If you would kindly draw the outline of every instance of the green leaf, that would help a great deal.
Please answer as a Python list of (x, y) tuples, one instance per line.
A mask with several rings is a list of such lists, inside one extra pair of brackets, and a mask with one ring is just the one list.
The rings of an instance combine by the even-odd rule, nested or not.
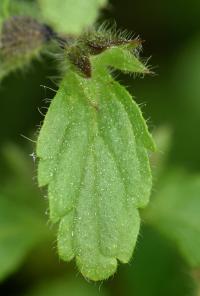
[(84, 281), (77, 278), (75, 279), (70, 279), (66, 277), (64, 278), (54, 279), (50, 281), (47, 281), (42, 283), (36, 287), (31, 292), (26, 294), (28, 296), (62, 296), (66, 295), (81, 296), (104, 296), (108, 294), (106, 293), (105, 293), (104, 289), (98, 289), (98, 287), (94, 287), (90, 284)]
[(132, 50), (128, 48), (131, 45), (126, 45), (122, 46), (114, 47), (109, 48), (101, 54), (96, 57), (95, 58), (97, 66), (99, 63), (100, 69), (104, 66), (109, 66), (122, 71), (126, 73), (126, 72), (143, 73), (149, 73), (149, 71), (145, 65), (141, 63), (139, 59), (134, 55), (133, 54)]
[(45, 227), (44, 216), (44, 206), (42, 211), (41, 197), (31, 181), (31, 172), (29, 164), (25, 159), (22, 151), (14, 146), (5, 146), (6, 155), (10, 158), (10, 160), (12, 167), (7, 177), (4, 176), (4, 182), (1, 182), (0, 187), (0, 267), (0, 281), (4, 280), (4, 279), (16, 270), (22, 263), (33, 247), (47, 238), (49, 234), (48, 228)]
[(146, 211), (145, 216), (148, 223), (150, 223), (160, 231), (165, 234), (168, 238), (176, 244), (182, 254), (191, 266), (200, 266), (200, 222), (199, 218), (200, 206), (200, 176), (190, 175), (180, 170), (173, 170), (175, 171), (170, 171), (163, 176), (156, 188), (156, 192), (149, 207)]
[(99, 9), (106, 5), (107, 0), (63, 0), (59, 2), (59, 6), (57, 0), (38, 0), (45, 21), (52, 25), (58, 32), (76, 34), (80, 33), (89, 26), (94, 23), (97, 18)]
[[(59, 222), (58, 239), (58, 249), (60, 257), (67, 261), (75, 257), (79, 269), (84, 276), (93, 280), (99, 280), (106, 279), (116, 271), (118, 258), (123, 264), (130, 260), (135, 246), (139, 230), (140, 221), (138, 207), (145, 207), (148, 202), (152, 184), (151, 175), (148, 159), (147, 149), (154, 149), (154, 145), (151, 137), (148, 132), (146, 124), (138, 107), (128, 92), (109, 75), (106, 66), (110, 63), (108, 58), (105, 63), (101, 63), (101, 58), (105, 60), (105, 52), (103, 54), (92, 58), (92, 67), (93, 71), (91, 79), (87, 79), (72, 70), (68, 72), (48, 111), (37, 142), (37, 154), (39, 158), (38, 178), (40, 186), (48, 185), (50, 218), (52, 222)], [(122, 69), (126, 71), (130, 69), (132, 61), (136, 71), (141, 71), (134, 59), (129, 59), (129, 66)], [(126, 64), (127, 55), (123, 55), (117, 65)], [(113, 54), (116, 52), (114, 47)]]

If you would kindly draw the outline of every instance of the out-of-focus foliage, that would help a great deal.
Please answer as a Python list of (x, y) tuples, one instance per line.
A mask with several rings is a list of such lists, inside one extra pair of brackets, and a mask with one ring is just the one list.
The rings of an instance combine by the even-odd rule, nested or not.
[(7, 276), (18, 268), (24, 259), (34, 246), (46, 239), (49, 231), (45, 224), (40, 207), (42, 204), (40, 200), (41, 196), (31, 182), (31, 172), (29, 163), (25, 157), (24, 153), (14, 146), (4, 146), (4, 156), (9, 159), (7, 161), (10, 173), (9, 179), (2, 183), (0, 187), (0, 267), (0, 282)]
[(66, 278), (62, 278), (54, 279), (51, 283), (48, 281), (42, 283), (36, 287), (31, 292), (26, 294), (26, 296), (62, 296), (66, 295), (81, 296), (104, 296), (108, 295), (105, 293), (103, 288), (99, 288), (91, 285), (85, 281), (77, 278)]
[(195, 269), (192, 274), (194, 279), (195, 279), (197, 290), (197, 291), (196, 295), (199, 296), (200, 296), (200, 269), (198, 268), (199, 269)]
[(156, 191), (155, 196), (152, 196), (152, 201), (146, 213), (146, 218), (148, 222), (158, 229), (176, 244), (183, 255), (192, 267), (199, 266), (200, 264), (200, 218), (199, 214), (200, 204), (200, 175), (188, 174), (179, 170), (170, 170), (162, 176), (156, 187)]
[(171, 295), (176, 296), (180, 296), (184, 295), (191, 296), (196, 296), (196, 287), (192, 277), (186, 265), (182, 261), (180, 257), (168, 240), (157, 232), (151, 227), (144, 226), (142, 229), (135, 257), (129, 266), (123, 266), (122, 272), (118, 274), (118, 280), (124, 282), (124, 294), (129, 296), (130, 290), (132, 295), (153, 296), (167, 296)]
[(34, 57), (38, 57), (44, 47), (48, 43), (48, 39), (45, 32), (42, 27), (43, 25), (31, 18), (26, 16), (11, 16), (2, 23), (0, 34), (0, 79), (4, 78), (7, 75), (11, 72), (29, 65), (31, 61)]
[[(33, 211), (19, 202), (18, 200), (10, 201), (6, 195), (0, 195), (0, 263), (1, 267), (0, 272), (0, 279), (1, 281), (8, 275), (16, 270), (20, 264), (32, 247), (36, 245), (40, 240), (44, 238), (44, 226), (41, 221)], [(8, 185), (13, 186), (13, 184), (11, 183)]]
[(39, 11), (37, 3), (35, 2), (23, 0), (1, 0), (0, 3), (0, 27), (3, 21), (4, 21), (11, 16), (15, 15), (19, 15), (24, 16), (24, 15), (39, 18), (40, 16), (40, 11)]
[(92, 25), (97, 18), (98, 14), (100, 8), (102, 8), (107, 4), (107, 0), (60, 0), (58, 4), (58, 0), (38, 0), (44, 19), (52, 25), (57, 31), (68, 34), (78, 34), (80, 33), (89, 26)]
[(33, 58), (38, 57), (41, 52), (49, 42), (49, 37), (46, 33), (43, 27), (42, 28), (43, 24), (39, 22), (39, 11), (35, 3), (29, 3), (25, 1), (17, 1), (3, 0), (0, 5), (0, 81), (7, 75), (11, 72), (29, 65)]
[[(200, 79), (200, 36), (195, 35), (189, 39), (178, 58), (175, 71), (173, 75), (172, 88), (175, 90), (176, 100), (179, 106), (179, 110), (176, 110), (183, 116), (177, 116), (177, 112), (174, 119), (176, 127), (173, 139), (173, 149), (171, 153), (171, 157), (174, 162), (186, 163), (186, 165), (199, 171), (200, 169), (200, 142), (198, 133), (198, 129), (200, 126), (200, 85), (199, 87)], [(189, 135), (188, 141), (185, 140), (185, 135)]]
[(155, 129), (153, 133), (153, 137), (157, 148), (157, 153), (153, 153), (150, 158), (151, 162), (152, 171), (154, 179), (154, 185), (160, 176), (165, 170), (168, 161), (169, 153), (172, 144), (171, 142), (172, 132), (169, 126), (165, 125), (167, 126), (161, 126)]

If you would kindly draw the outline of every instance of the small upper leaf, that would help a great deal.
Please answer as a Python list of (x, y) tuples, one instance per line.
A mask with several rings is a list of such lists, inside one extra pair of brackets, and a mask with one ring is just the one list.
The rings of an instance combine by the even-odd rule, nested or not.
[(149, 71), (144, 64), (141, 63), (137, 57), (133, 54), (131, 50), (128, 50), (127, 45), (123, 45), (125, 46), (116, 46), (109, 48), (100, 55), (99, 55), (95, 58), (102, 68), (104, 66), (109, 66), (122, 71), (124, 72), (135, 73), (149, 73)]
[[(113, 58), (116, 54), (116, 66), (120, 69), (126, 71), (142, 72), (142, 64), (129, 53), (125, 53), (126, 49), (122, 49), (124, 54), (114, 48), (101, 54), (91, 57), (92, 73), (91, 79), (87, 79), (72, 70), (68, 72), (48, 111), (37, 142), (37, 154), (39, 158), (38, 178), (40, 186), (48, 185), (48, 190), (50, 213), (50, 219), (54, 222), (60, 222), (58, 233), (58, 246), (59, 254), (63, 259), (68, 261), (75, 257), (78, 267), (83, 275), (93, 280), (99, 280), (107, 278), (114, 273), (117, 267), (117, 259), (124, 263), (130, 260), (136, 241), (139, 230), (140, 221), (138, 209), (147, 205), (151, 189), (151, 174), (148, 160), (147, 149), (154, 149), (154, 144), (148, 132), (146, 124), (138, 107), (126, 90), (116, 82), (108, 72), (107, 66), (114, 66)], [(113, 49), (113, 56), (109, 53)]]

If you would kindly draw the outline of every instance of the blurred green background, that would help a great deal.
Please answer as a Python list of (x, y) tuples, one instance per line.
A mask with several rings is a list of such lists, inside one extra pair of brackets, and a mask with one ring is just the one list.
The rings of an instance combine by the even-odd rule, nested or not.
[[(127, 265), (119, 265), (117, 274), (106, 282), (93, 284), (84, 281), (73, 263), (67, 264), (59, 261), (56, 251), (56, 230), (48, 223), (47, 202), (44, 190), (37, 189), (36, 172), (36, 164), (34, 160), (34, 143), (26, 139), (23, 135), (34, 140), (50, 99), (54, 96), (54, 91), (43, 86), (58, 89), (51, 78), (58, 75), (55, 62), (48, 58), (33, 62), (31, 67), (23, 72), (19, 71), (6, 77), (0, 85), (0, 139), (1, 143), (0, 170), (0, 295), (45, 295), (96, 295), (181, 296), (199, 295), (198, 287), (200, 280), (200, 132), (200, 1), (196, 0), (185, 1), (175, 0), (150, 1), (110, 0), (108, 7), (101, 12), (100, 20), (115, 20), (119, 28), (127, 29), (145, 40), (142, 56), (147, 58), (151, 56), (149, 63), (156, 74), (136, 79), (119, 74), (118, 78), (136, 98), (157, 141), (158, 149), (157, 155), (152, 155), (152, 165), (154, 172), (154, 186), (152, 196), (152, 204), (142, 215), (143, 224), (137, 246), (132, 261)], [(171, 211), (165, 212), (166, 207)]]

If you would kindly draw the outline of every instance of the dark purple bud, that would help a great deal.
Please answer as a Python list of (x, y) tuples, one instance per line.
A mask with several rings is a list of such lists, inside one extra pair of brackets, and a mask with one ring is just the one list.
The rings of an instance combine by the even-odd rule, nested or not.
[(73, 48), (73, 49), (68, 55), (69, 59), (74, 66), (76, 66), (76, 67), (86, 78), (90, 78), (92, 73), (91, 74), (92, 70), (91, 63), (88, 55), (79, 48)]

